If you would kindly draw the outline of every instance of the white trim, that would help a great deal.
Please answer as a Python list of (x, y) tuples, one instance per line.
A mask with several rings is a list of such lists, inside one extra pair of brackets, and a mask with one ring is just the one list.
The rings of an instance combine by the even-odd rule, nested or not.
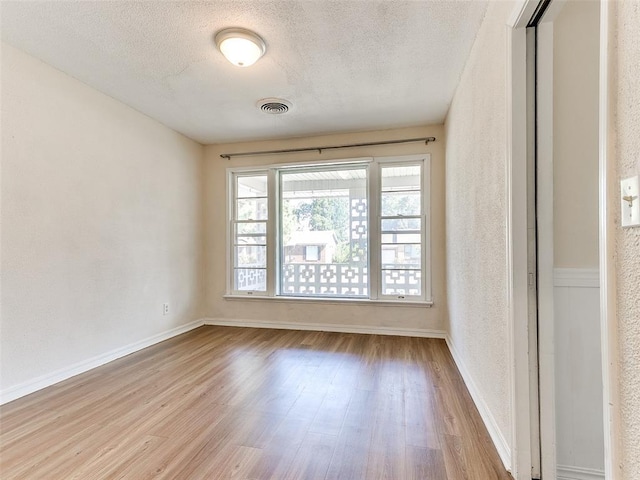
[(247, 294), (230, 294), (222, 296), (226, 300), (264, 300), (272, 302), (299, 303), (335, 304), (346, 305), (373, 305), (377, 306), (412, 307), (418, 307), (429, 308), (433, 306), (433, 301), (391, 300), (379, 300), (362, 298), (336, 297), (327, 297), (295, 296), (270, 296)]
[(605, 480), (605, 472), (601, 470), (562, 465), (558, 465), (557, 470), (557, 480)]
[(616, 199), (618, 191), (615, 161), (615, 133), (609, 132), (610, 126), (615, 125), (614, 111), (615, 97), (615, 55), (609, 55), (611, 49), (615, 54), (615, 41), (610, 43), (610, 37), (616, 29), (617, 5), (615, 1), (602, 0), (600, 14), (599, 127), (599, 244), (601, 347), (603, 381), (604, 429), (604, 447), (605, 453), (604, 464), (606, 479), (613, 480), (620, 478), (621, 452), (621, 439), (620, 410), (618, 384), (618, 337), (616, 275), (615, 209), (619, 207)]
[(553, 284), (556, 287), (572, 287), (595, 288), (600, 288), (600, 277), (598, 269), (576, 268), (555, 268), (553, 273), (554, 277)]
[(540, 21), (540, 24), (548, 23), (550, 24), (554, 22), (557, 18), (567, 2), (572, 0), (552, 0), (548, 6), (543, 16)]
[[(276, 200), (279, 196), (280, 182), (280, 177), (276, 170), (270, 169), (267, 174), (267, 186), (268, 218), (266, 223), (267, 243), (267, 259), (265, 275), (266, 275), (266, 296), (273, 296), (277, 290), (277, 286), (280, 281), (280, 273), (277, 268), (281, 252), (279, 243), (281, 224), (281, 218), (279, 212), (278, 204)], [(230, 279), (233, 288), (235, 280)], [(270, 275), (269, 272), (276, 272), (276, 275)], [(227, 261), (231, 261), (228, 257)]]
[(204, 321), (200, 319), (189, 323), (152, 336), (144, 339), (76, 363), (69, 366), (8, 388), (0, 392), (0, 405), (7, 403), (42, 389), (120, 358), (204, 325)]
[[(265, 223), (265, 231), (266, 243), (265, 247), (267, 255), (265, 267), (256, 267), (255, 270), (265, 270), (266, 290), (261, 290), (251, 291), (251, 293), (257, 292), (260, 294), (270, 294), (269, 287), (269, 262), (274, 260), (269, 258), (271, 249), (269, 248), (273, 235), (272, 228), (273, 222), (271, 222), (273, 206), (273, 202), (269, 200), (273, 181), (271, 183), (272, 171), (264, 169), (256, 169), (250, 170), (234, 171), (227, 169), (229, 173), (227, 180), (228, 184), (227, 197), (227, 241), (226, 245), (227, 255), (227, 291), (236, 294), (247, 293), (244, 291), (234, 290), (235, 284), (235, 276), (236, 270), (243, 268), (236, 265), (236, 253), (237, 225), (244, 223)], [(267, 219), (255, 220), (238, 220), (237, 214), (238, 188), (238, 179), (244, 177), (253, 177), (256, 176), (263, 176), (267, 178), (267, 196), (254, 198), (266, 198), (267, 202)]]
[(517, 2), (513, 9), (511, 16), (507, 23), (507, 26), (512, 29), (525, 29), (538, 5), (538, 0), (517, 0)]
[(372, 248), (370, 243), (370, 272), (377, 272), (369, 277), (371, 282), (375, 278), (377, 285), (376, 290), (370, 288), (372, 295), (375, 291), (375, 300), (387, 301), (397, 299), (398, 295), (386, 295), (382, 293), (383, 276), (381, 267), (382, 261), (380, 257), (381, 245), (381, 239), (380, 235), (382, 215), (382, 169), (389, 164), (395, 164), (420, 167), (420, 193), (422, 197), (420, 217), (421, 221), (421, 245), (422, 249), (421, 264), (421, 295), (405, 295), (409, 302), (425, 302), (430, 303), (432, 298), (431, 281), (431, 240), (430, 235), (431, 229), (430, 225), (431, 213), (431, 193), (433, 189), (431, 183), (431, 154), (417, 154), (413, 155), (374, 157), (375, 173), (370, 177), (369, 184), (369, 224), (370, 238), (377, 239), (374, 244), (378, 248)]
[(485, 401), (480, 391), (455, 348), (449, 335), (446, 335), (445, 340), (458, 369), (482, 419), (505, 467), (508, 471), (512, 470), (511, 460), (512, 454), (510, 447)]
[[(367, 193), (368, 204), (367, 215), (367, 222), (369, 238), (381, 239), (381, 227), (380, 214), (381, 210), (380, 199), (381, 182), (379, 165), (373, 167), (368, 169)], [(368, 244), (368, 264), (369, 272), (376, 272), (372, 275), (368, 275), (370, 300), (377, 300), (381, 289), (382, 280), (381, 269), (381, 245), (377, 248), (371, 248), (371, 241)], [(374, 195), (377, 200), (371, 201)]]
[(331, 332), (382, 335), (402, 336), (426, 338), (433, 338), (444, 339), (446, 336), (446, 332), (442, 330), (428, 329), (419, 329), (399, 328), (379, 326), (368, 326), (315, 323), (281, 322), (264, 321), (244, 319), (204, 318), (204, 324), (207, 325), (258, 328)]
[(556, 468), (555, 355), (554, 256), (554, 122), (554, 24), (550, 21), (546, 21), (538, 26), (536, 59), (537, 63), (536, 93), (537, 115), (537, 172), (536, 177), (537, 195), (537, 218), (538, 310), (539, 387), (540, 411), (541, 467), (542, 478), (553, 478)]
[[(503, 436), (493, 432), (492, 437), (506, 466), (510, 466), (511, 473), (516, 480), (530, 480), (532, 468), (531, 427), (530, 410), (531, 406), (529, 369), (528, 284), (527, 175), (527, 64), (526, 60), (527, 44), (526, 24), (537, 5), (537, 0), (526, 0), (515, 6), (510, 22), (506, 27), (507, 48), (506, 75), (507, 82), (506, 95), (507, 144), (506, 149), (506, 195), (507, 215), (506, 219), (507, 257), (507, 300), (508, 312), (510, 381), (511, 444), (509, 450)], [(487, 424), (492, 418), (488, 411), (482, 416)], [(504, 442), (503, 446), (498, 448), (499, 442)]]
[(536, 195), (536, 124), (535, 94), (536, 74), (536, 29), (527, 28), (526, 33), (526, 60), (527, 76), (526, 80), (527, 122), (527, 195), (528, 260), (528, 312), (529, 366), (529, 396), (530, 428), (531, 478), (541, 478), (541, 449), (540, 422), (539, 347), (537, 334), (531, 334), (538, 331), (537, 238)]
[(226, 292), (232, 291), (233, 287), (232, 273), (234, 263), (232, 259), (233, 245), (234, 240), (233, 223), (235, 207), (235, 175), (227, 168), (226, 189), (226, 195), (225, 199), (226, 203), (226, 232), (225, 249), (226, 253), (225, 262), (226, 286)]

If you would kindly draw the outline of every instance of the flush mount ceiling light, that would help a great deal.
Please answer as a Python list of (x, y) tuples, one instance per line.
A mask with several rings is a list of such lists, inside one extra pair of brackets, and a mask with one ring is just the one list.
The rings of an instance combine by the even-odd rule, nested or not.
[(241, 28), (228, 28), (220, 31), (215, 35), (215, 42), (218, 48), (221, 52), (232, 64), (242, 67), (247, 67), (255, 63), (258, 59), (262, 57), (266, 51), (266, 45), (263, 39), (255, 33), (249, 30)]

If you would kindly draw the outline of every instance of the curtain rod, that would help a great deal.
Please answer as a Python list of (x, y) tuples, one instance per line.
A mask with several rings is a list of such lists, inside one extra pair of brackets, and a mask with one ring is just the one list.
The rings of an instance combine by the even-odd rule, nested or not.
[(264, 155), (313, 151), (318, 151), (319, 155), (324, 150), (348, 148), (371, 146), (397, 144), (419, 142), (424, 141), (426, 145), (437, 140), (435, 137), (422, 137), (420, 138), (415, 138), (399, 140), (395, 140), (372, 142), (329, 146), (317, 147), (310, 147), (291, 149), (273, 150), (233, 153), (224, 153), (220, 155), (221, 158), (225, 158), (229, 160), (233, 157), (247, 156)]

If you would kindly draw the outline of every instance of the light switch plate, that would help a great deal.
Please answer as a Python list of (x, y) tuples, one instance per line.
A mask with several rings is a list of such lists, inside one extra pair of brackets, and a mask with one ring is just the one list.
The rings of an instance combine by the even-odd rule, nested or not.
[(621, 219), (622, 227), (627, 227), (640, 226), (640, 187), (639, 176), (636, 176), (621, 180)]

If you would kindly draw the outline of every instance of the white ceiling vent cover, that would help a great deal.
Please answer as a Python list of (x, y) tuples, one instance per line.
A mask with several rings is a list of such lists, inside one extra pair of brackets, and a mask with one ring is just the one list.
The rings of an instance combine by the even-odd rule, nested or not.
[(262, 112), (270, 114), (283, 114), (288, 112), (292, 108), (292, 104), (288, 101), (283, 99), (275, 98), (266, 98), (258, 101), (257, 106)]

